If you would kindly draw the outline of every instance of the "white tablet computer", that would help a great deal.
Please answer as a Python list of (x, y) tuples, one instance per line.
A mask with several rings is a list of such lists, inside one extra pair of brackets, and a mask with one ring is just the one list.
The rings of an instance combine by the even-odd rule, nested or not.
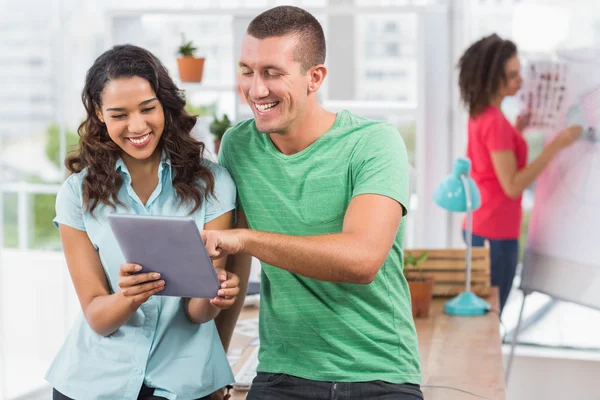
[(193, 219), (189, 217), (146, 216), (122, 214), (112, 214), (108, 216), (108, 221), (127, 263), (134, 263), (142, 266), (142, 272), (159, 272), (165, 283), (164, 289), (155, 295), (201, 298), (213, 298), (217, 296), (220, 285), (215, 269), (202, 241), (198, 228)]

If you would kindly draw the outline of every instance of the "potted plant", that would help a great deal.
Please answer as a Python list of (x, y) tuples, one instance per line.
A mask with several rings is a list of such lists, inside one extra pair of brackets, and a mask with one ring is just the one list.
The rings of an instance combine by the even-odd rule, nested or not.
[(197, 50), (192, 41), (188, 41), (185, 39), (185, 35), (182, 34), (182, 42), (178, 49), (178, 55), (181, 56), (177, 58), (180, 80), (183, 82), (201, 82), (203, 74), (203, 70), (205, 58), (199, 58), (194, 56), (196, 50)]
[(226, 131), (231, 127), (231, 122), (226, 114), (222, 114), (224, 115), (220, 121), (215, 114), (214, 119), (209, 128), (214, 137), (215, 151), (218, 155), (218, 153), (220, 146), (221, 140)]
[(433, 289), (434, 281), (433, 277), (424, 275), (421, 265), (428, 257), (428, 252), (425, 251), (417, 256), (409, 253), (404, 256), (404, 268), (412, 265), (418, 274), (406, 274), (411, 296), (412, 310), (413, 318), (428, 318), (433, 293)]

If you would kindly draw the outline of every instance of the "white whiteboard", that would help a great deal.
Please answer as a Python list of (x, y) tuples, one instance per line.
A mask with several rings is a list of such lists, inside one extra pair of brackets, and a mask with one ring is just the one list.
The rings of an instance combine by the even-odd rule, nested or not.
[[(521, 288), (527, 291), (536, 291), (548, 294), (556, 298), (600, 309), (600, 141), (597, 134), (600, 130), (600, 49), (594, 50), (589, 49), (563, 52), (560, 61), (566, 61), (568, 66), (568, 96), (569, 112), (565, 115), (562, 127), (576, 122), (586, 127), (585, 136), (569, 148), (562, 151), (541, 174), (536, 183), (534, 207), (530, 218), (527, 244), (523, 266)], [(551, 140), (553, 135), (549, 135), (547, 140)]]

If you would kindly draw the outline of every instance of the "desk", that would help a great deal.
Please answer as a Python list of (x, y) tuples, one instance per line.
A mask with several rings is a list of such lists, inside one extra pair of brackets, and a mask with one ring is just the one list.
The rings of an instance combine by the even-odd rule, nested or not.
[[(443, 305), (448, 298), (434, 298), (429, 318), (416, 320), (422, 368), (422, 385), (449, 386), (466, 390), (475, 394), (497, 400), (505, 400), (504, 371), (498, 315), (494, 313), (476, 317), (452, 317), (443, 313)], [(426, 400), (442, 399), (447, 400), (459, 400), (475, 397), (459, 392), (436, 388), (422, 388)], [(488, 300), (495, 310), (499, 309), (498, 289), (492, 286)]]
[[(477, 317), (452, 317), (443, 313), (443, 305), (447, 298), (434, 298), (429, 319), (417, 319), (416, 323), (422, 367), (422, 385), (426, 385), (454, 387), (496, 400), (505, 400), (503, 357), (502, 356), (498, 314), (492, 313)], [(446, 389), (423, 387), (423, 392), (426, 400), (462, 400), (468, 398), (475, 398), (464, 393)], [(241, 358), (232, 368), (235, 374), (253, 349), (247, 345), (251, 339), (235, 333), (230, 348), (244, 348)], [(240, 319), (258, 317), (258, 309), (253, 307), (243, 309)], [(493, 309), (498, 309), (498, 288), (492, 288), (490, 297), (485, 299), (491, 303)], [(246, 393), (233, 391), (232, 400), (244, 400)]]

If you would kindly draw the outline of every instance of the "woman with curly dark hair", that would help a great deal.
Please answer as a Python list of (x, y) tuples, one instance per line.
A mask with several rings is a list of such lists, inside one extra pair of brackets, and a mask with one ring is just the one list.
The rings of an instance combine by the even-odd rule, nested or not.
[(109, 213), (118, 212), (142, 215), (193, 216), (199, 229), (228, 229), (232, 225), (236, 191), (232, 180), (225, 169), (203, 158), (204, 145), (189, 134), (197, 119), (184, 111), (185, 100), (160, 61), (148, 51), (132, 45), (120, 45), (108, 50), (99, 57), (87, 73), (82, 98), (87, 115), (79, 130), (79, 150), (64, 161), (71, 174), (57, 194), (55, 223), (59, 229), (68, 268), (82, 308), (82, 312), (48, 372), (47, 379), (54, 387), (54, 399), (161, 399), (166, 398), (191, 399), (205, 398), (234, 380), (213, 321), (221, 309), (226, 309), (234, 303), (239, 291), (237, 276), (224, 271), (225, 260), (214, 261), (222, 284), (217, 298), (209, 299), (156, 296), (166, 284), (154, 271), (145, 271), (143, 266), (126, 263), (106, 221)]
[(500, 106), (505, 97), (515, 95), (522, 85), (521, 69), (516, 44), (493, 34), (473, 43), (461, 57), (459, 63), (459, 85), (461, 97), (469, 112), (467, 154), (472, 163), (472, 176), (481, 193), (482, 206), (473, 213), (473, 246), (483, 246), (485, 241), (489, 242), (491, 261), (491, 284), (499, 287), (501, 311), (503, 309), (511, 289), (518, 261), (518, 241), (522, 216), (521, 201), (522, 193), (537, 177), (560, 150), (571, 145), (581, 134), (581, 126), (571, 126), (559, 132), (534, 161), (527, 165), (527, 145), (521, 134), (528, 124), (528, 114), (523, 114), (517, 118), (516, 126), (512, 126), (502, 113)]

